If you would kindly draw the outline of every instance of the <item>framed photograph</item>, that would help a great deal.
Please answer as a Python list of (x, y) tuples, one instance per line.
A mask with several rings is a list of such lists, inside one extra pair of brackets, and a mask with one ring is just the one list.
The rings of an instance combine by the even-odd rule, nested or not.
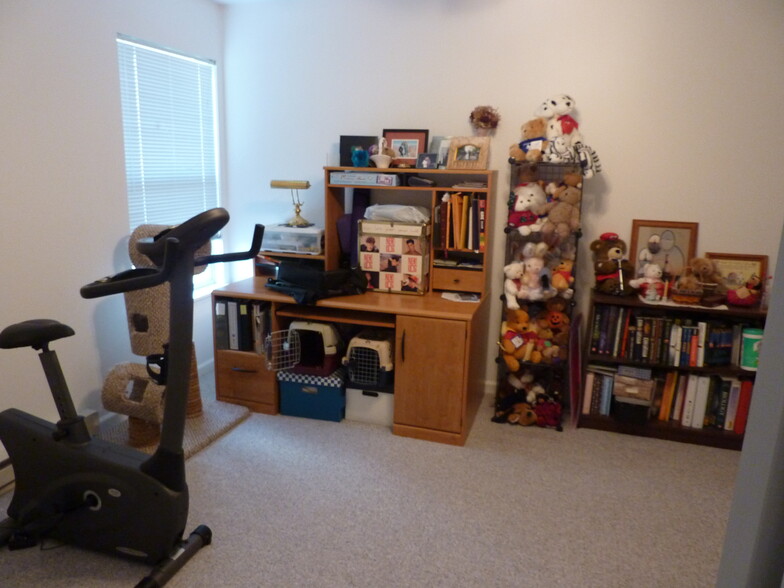
[(433, 169), (437, 168), (437, 153), (422, 153), (418, 155), (416, 166), (417, 168), (428, 169)]
[(452, 137), (450, 136), (436, 136), (431, 139), (429, 151), (437, 154), (437, 167), (443, 169), (447, 167), (450, 146)]
[(715, 262), (727, 288), (731, 290), (744, 286), (751, 277), (756, 275), (764, 285), (767, 274), (768, 258), (766, 255), (751, 255), (708, 252), (704, 255)]
[(383, 136), (386, 140), (388, 145), (395, 153), (394, 158), (390, 164), (394, 167), (415, 167), (419, 154), (427, 152), (428, 144), (429, 130), (383, 129)]
[(698, 223), (694, 222), (659, 221), (633, 219), (632, 232), (629, 253), (629, 259), (635, 266), (635, 273), (637, 277), (642, 276), (645, 266), (650, 263), (658, 264), (664, 273), (672, 278), (678, 276), (691, 258), (695, 258), (698, 232)]
[(486, 169), (489, 158), (489, 153), (490, 137), (454, 137), (451, 139), (447, 167), (450, 169)]
[(358, 147), (367, 151), (373, 146), (378, 144), (378, 137), (374, 136), (350, 136), (340, 135), (340, 167), (353, 167), (352, 154), (354, 147)]

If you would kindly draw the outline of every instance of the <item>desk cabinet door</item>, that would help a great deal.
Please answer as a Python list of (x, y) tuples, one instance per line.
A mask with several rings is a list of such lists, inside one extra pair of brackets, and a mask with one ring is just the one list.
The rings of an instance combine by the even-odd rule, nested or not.
[(462, 425), (462, 413), (465, 379), (466, 323), (457, 321), (407, 316), (398, 316), (396, 326), (396, 344), (394, 418), (396, 424), (460, 433)]

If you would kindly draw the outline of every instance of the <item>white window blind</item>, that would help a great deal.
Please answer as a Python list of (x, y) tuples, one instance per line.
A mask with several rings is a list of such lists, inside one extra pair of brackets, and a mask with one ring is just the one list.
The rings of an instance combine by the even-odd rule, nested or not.
[(177, 224), (200, 212), (219, 205), (216, 117), (216, 67), (214, 62), (185, 55), (145, 44), (119, 35), (117, 39), (125, 151), (127, 191), (131, 231), (141, 224)]

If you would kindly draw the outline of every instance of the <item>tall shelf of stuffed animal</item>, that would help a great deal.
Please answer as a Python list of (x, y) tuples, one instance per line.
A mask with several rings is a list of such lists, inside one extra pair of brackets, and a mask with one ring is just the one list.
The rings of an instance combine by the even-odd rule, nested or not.
[(599, 159), (585, 143), (574, 115), (575, 101), (568, 95), (559, 95), (543, 102), (535, 112), (535, 117), (521, 125), (522, 140), (510, 147), (510, 188), (506, 228), (503, 306), (499, 337), (498, 382), (493, 420), (497, 422), (562, 429), (562, 416), (570, 394), (579, 387), (570, 381), (579, 377), (579, 338), (576, 331), (580, 321), (574, 315), (574, 288), (578, 243), (581, 233), (581, 206), (584, 180), (600, 171)]

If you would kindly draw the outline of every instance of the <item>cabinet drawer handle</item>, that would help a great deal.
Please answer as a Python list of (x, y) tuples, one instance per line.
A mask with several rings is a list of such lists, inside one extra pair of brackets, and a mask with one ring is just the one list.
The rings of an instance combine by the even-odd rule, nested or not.
[(259, 370), (236, 367), (232, 367), (231, 370), (235, 372), (242, 373), (257, 373), (258, 371)]
[(405, 359), (405, 343), (406, 333), (404, 328), (401, 338), (401, 359), (404, 363)]

